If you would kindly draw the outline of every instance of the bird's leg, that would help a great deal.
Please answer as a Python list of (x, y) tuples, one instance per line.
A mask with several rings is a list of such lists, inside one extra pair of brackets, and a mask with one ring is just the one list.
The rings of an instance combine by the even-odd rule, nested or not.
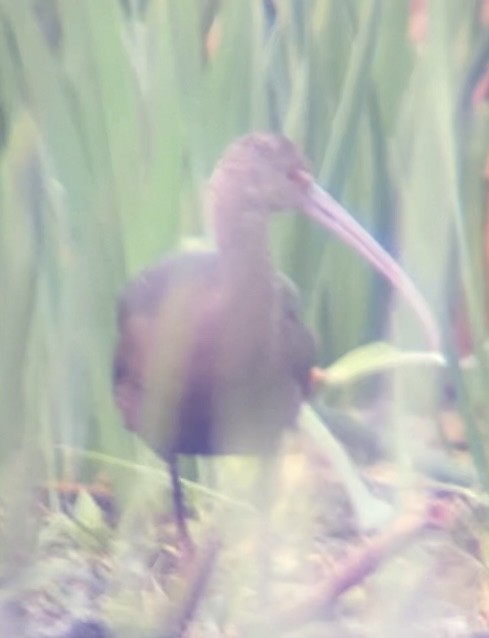
[(193, 544), (189, 534), (185, 516), (185, 505), (183, 492), (178, 469), (178, 462), (175, 454), (169, 459), (169, 465), (172, 487), (172, 493), (173, 507), (180, 545), (185, 556), (190, 556), (193, 552)]

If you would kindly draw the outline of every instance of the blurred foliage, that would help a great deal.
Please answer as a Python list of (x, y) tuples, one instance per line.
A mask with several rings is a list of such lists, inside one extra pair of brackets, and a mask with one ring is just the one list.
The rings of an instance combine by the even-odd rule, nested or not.
[[(457, 342), (473, 335), (476, 349), (486, 333), (484, 236), (487, 117), (484, 86), (489, 46), (483, 3), (436, 0), (429, 3), (324, 0), (265, 2), (203, 0), (87, 0), (81, 3), (74, 0), (3, 0), (0, 4), (1, 225), (0, 274), (4, 317), (0, 339), (3, 454), (12, 450), (27, 436), (50, 448), (55, 441), (125, 453), (127, 442), (118, 430), (109, 388), (115, 300), (125, 280), (188, 235), (205, 232), (200, 206), (206, 179), (223, 148), (238, 135), (260, 128), (284, 131), (302, 146), (321, 182), (398, 256), (429, 299), (446, 331), (446, 342), (456, 375)], [(273, 225), (273, 249), (279, 264), (300, 285), (309, 322), (317, 336), (320, 362), (329, 363), (350, 349), (390, 332), (399, 346), (423, 346), (419, 326), (402, 306), (392, 319), (387, 287), (361, 260), (303, 219), (282, 218)], [(454, 338), (452, 307), (468, 310), (459, 314)]]
[[(480, 469), (485, 466), (487, 435), (475, 419), (476, 409), (489, 413), (482, 345), (487, 331), (486, 181), (489, 32), (486, 3), (479, 0), (434, 0), (418, 3), (371, 0), (281, 0), (261, 2), (219, 0), (0, 0), (0, 289), (2, 293), (0, 352), (2, 458), (5, 462), (27, 446), (30, 454), (40, 452), (48, 473), (76, 474), (79, 460), (53, 455), (54, 444), (87, 447), (124, 458), (131, 455), (131, 442), (120, 426), (111, 397), (111, 357), (114, 343), (116, 298), (127, 278), (190, 235), (206, 233), (201, 204), (205, 182), (224, 147), (237, 136), (258, 129), (283, 131), (302, 147), (320, 181), (397, 256), (430, 301), (444, 331), (445, 357), (468, 430), (472, 453)], [(388, 335), (397, 345), (416, 350), (424, 346), (420, 328), (405, 306), (392, 300), (386, 285), (357, 257), (305, 220), (285, 216), (273, 224), (273, 250), (277, 262), (301, 288), (307, 319), (317, 337), (320, 363), (327, 365), (353, 348)], [(480, 371), (468, 384), (457, 361), (461, 350), (473, 347)], [(439, 407), (440, 387), (429, 384), (434, 410)]]
[[(25, 496), (41, 477), (72, 479), (98, 472), (100, 461), (122, 495), (134, 477), (124, 464), (133, 457), (133, 442), (121, 426), (112, 401), (111, 371), (117, 295), (128, 278), (190, 235), (207, 234), (201, 206), (206, 180), (224, 147), (236, 137), (259, 128), (284, 132), (301, 146), (320, 182), (398, 257), (432, 305), (443, 332), (443, 353), (423, 353), (423, 335), (414, 317), (362, 260), (302, 218), (284, 216), (273, 223), (272, 240), (275, 261), (301, 288), (307, 319), (317, 338), (319, 362), (329, 369), (339, 387), (387, 369), (415, 368), (411, 377), (391, 375), (380, 387), (394, 404), (392, 420), (399, 460), (413, 435), (397, 413), (423, 407), (436, 419), (448, 382), (455, 395), (473, 461), (486, 490), (489, 486), (487, 419), (489, 412), (487, 357), (489, 241), (487, 186), (489, 114), (489, 3), (484, 0), (385, 1), (371, 0), (0, 0), (0, 437), (0, 468), (7, 522), (0, 545), (2, 566), (19, 558), (19, 522), (33, 505)], [(93, 454), (60, 454), (60, 448), (93, 449)], [(26, 547), (36, 535), (30, 524), (23, 529)], [(443, 376), (424, 376), (423, 368), (443, 368)], [(394, 346), (360, 346), (382, 339), (394, 342)], [(472, 350), (469, 367), (459, 361)]]

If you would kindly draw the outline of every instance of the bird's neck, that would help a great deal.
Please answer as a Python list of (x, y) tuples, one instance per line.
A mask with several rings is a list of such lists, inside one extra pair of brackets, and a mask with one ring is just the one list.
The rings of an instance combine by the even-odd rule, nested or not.
[(256, 298), (255, 302), (259, 304), (272, 293), (273, 281), (273, 268), (269, 253), (268, 234), (268, 213), (249, 202), (239, 177), (222, 171), (218, 167), (212, 176), (207, 194), (206, 211), (214, 231), (224, 273), (229, 285), (242, 295), (244, 290)]
[(225, 271), (236, 285), (242, 290), (245, 285), (249, 291), (261, 288), (266, 295), (270, 292), (263, 290), (273, 283), (273, 268), (269, 251), (268, 232), (266, 214), (260, 211), (250, 211), (240, 210), (235, 212), (219, 213), (220, 217), (216, 226), (216, 239)]
[(210, 209), (213, 219), (219, 253), (220, 268), (223, 285), (222, 303), (225, 310), (226, 321), (222, 328), (220, 339), (221, 356), (219, 369), (226, 396), (224, 413), (231, 415), (246, 413), (245, 406), (258, 405), (266, 414), (271, 396), (270, 382), (279, 378), (282, 359), (280, 351), (280, 307), (277, 284), (269, 251), (267, 225), (268, 215), (266, 211), (246, 208), (243, 203), (231, 198), (227, 202), (221, 199), (219, 205)]

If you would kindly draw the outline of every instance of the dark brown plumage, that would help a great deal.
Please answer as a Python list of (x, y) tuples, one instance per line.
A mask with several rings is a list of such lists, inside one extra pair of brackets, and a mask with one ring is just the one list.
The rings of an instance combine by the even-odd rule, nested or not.
[[(182, 327), (188, 332), (178, 354), (182, 366), (163, 363), (158, 383), (170, 385), (179, 398), (172, 415), (168, 410), (164, 419), (174, 419), (173, 434), (169, 437), (164, 422), (159, 425), (156, 439), (148, 441), (164, 458), (170, 458), (173, 453), (205, 455), (258, 453), (273, 449), (281, 429), (293, 426), (301, 402), (310, 391), (310, 371), (314, 363), (314, 342), (311, 334), (302, 321), (297, 291), (285, 277), (275, 275), (275, 296), (279, 311), (276, 325), (264, 340), (250, 335), (257, 326), (243, 327), (243, 332), (236, 337), (246, 344), (235, 356), (243, 359), (236, 361), (226, 361), (224, 349), (232, 336), (228, 332), (240, 330), (244, 317), (235, 318), (225, 294), (225, 278), (217, 253), (200, 251), (173, 254), (129, 284), (121, 300), (119, 308), (119, 336), (114, 363), (114, 385), (116, 400), (127, 426), (147, 438), (152, 428), (144, 429), (143, 414), (153, 356), (157, 353), (165, 359), (165, 351), (178, 347), (170, 336)], [(280, 405), (269, 408), (257, 402), (257, 395), (262, 394), (258, 384), (266, 389), (267, 379), (262, 377), (263, 349), (276, 340), (284, 377), (281, 381), (287, 389), (280, 398)], [(249, 387), (249, 391), (235, 401), (235, 410), (222, 421), (220, 415), (224, 407), (219, 402), (223, 392), (231, 391), (234, 385)], [(171, 298), (181, 309), (176, 318), (171, 317), (166, 301)], [(184, 298), (177, 301), (173, 296), (185, 289)], [(265, 411), (265, 422), (259, 415), (260, 409)], [(237, 414), (238, 406), (245, 410), (244, 415)], [(177, 354), (173, 351), (169, 357), (173, 361)], [(270, 416), (278, 423), (275, 430)], [(236, 375), (235, 381), (228, 375)]]
[(334, 232), (366, 258), (400, 290), (420, 316), (433, 342), (437, 331), (423, 299), (398, 265), (313, 179), (295, 146), (287, 138), (270, 134), (253, 134), (236, 141), (226, 152), (213, 173), (207, 193), (206, 212), (213, 227), (217, 250), (212, 252), (179, 252), (148, 269), (126, 287), (119, 304), (119, 333), (114, 366), (114, 393), (127, 426), (135, 431), (165, 459), (172, 461), (176, 454), (267, 454), (277, 449), (282, 431), (295, 425), (301, 402), (307, 397), (314, 350), (312, 336), (302, 320), (296, 293), (290, 282), (274, 271), (268, 252), (268, 219), (270, 214), (288, 208), (299, 209)]

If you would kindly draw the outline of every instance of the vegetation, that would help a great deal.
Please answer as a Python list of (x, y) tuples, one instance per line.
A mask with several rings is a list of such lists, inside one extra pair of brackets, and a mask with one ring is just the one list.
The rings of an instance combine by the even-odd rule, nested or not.
[[(33, 637), (50, 636), (263, 635), (421, 636), (468, 635), (489, 626), (487, 495), (489, 487), (489, 386), (486, 341), (489, 251), (487, 186), (489, 3), (484, 0), (263, 0), (0, 0), (0, 433), (1, 519), (0, 532), (0, 634)], [(224, 147), (239, 135), (261, 129), (286, 132), (305, 152), (319, 181), (395, 254), (431, 303), (443, 336), (440, 352), (429, 352), (416, 319), (359, 258), (304, 220), (288, 217), (273, 222), (273, 258), (301, 289), (307, 320), (316, 333), (324, 384), (315, 400), (316, 408), (352, 458), (343, 474), (324, 465), (324, 432), (318, 432), (313, 449), (284, 448), (280, 488), (272, 519), (274, 532), (272, 616), (265, 618), (257, 598), (256, 547), (257, 522), (246, 496), (256, 469), (251, 461), (218, 460), (216, 488), (204, 487), (189, 463), (187, 489), (198, 556), (186, 571), (175, 540), (165, 466), (123, 429), (112, 399), (111, 371), (117, 297), (126, 279), (190, 236), (206, 236), (201, 204), (206, 180)], [(366, 545), (362, 526), (376, 529)], [(209, 473), (209, 466), (198, 461), (199, 478)]]

